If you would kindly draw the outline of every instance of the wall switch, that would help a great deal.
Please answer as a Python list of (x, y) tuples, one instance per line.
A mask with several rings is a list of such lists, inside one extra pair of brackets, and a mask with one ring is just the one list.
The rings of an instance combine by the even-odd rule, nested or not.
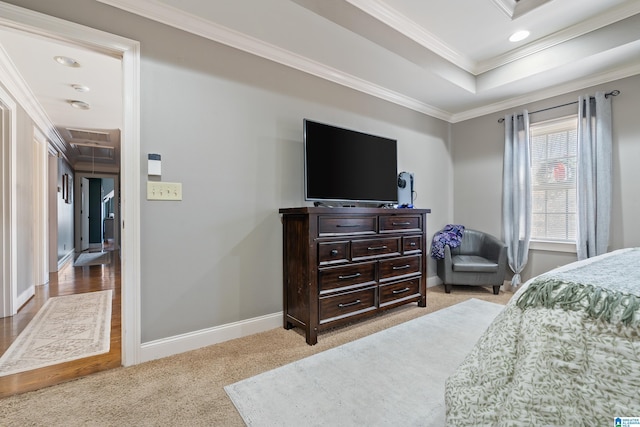
[(182, 184), (180, 183), (161, 182), (155, 181), (147, 181), (147, 200), (182, 200)]

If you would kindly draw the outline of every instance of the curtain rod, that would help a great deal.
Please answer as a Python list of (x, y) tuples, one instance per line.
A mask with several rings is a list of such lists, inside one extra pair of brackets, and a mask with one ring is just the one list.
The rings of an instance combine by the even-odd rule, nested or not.
[[(532, 114), (541, 112), (566, 106), (576, 104), (579, 102), (577, 101), (573, 101), (575, 102), (571, 102), (560, 105), (555, 106), (542, 109), (531, 112), (528, 114)], [(613, 90), (613, 91), (606, 93), (605, 92), (605, 97), (614, 96), (616, 96), (620, 94), (620, 90)], [(498, 119), (499, 124), (500, 123), (504, 122), (504, 118), (502, 118)], [(516, 117), (522, 117), (522, 114), (520, 114)], [(591, 100), (595, 97), (590, 97)]]

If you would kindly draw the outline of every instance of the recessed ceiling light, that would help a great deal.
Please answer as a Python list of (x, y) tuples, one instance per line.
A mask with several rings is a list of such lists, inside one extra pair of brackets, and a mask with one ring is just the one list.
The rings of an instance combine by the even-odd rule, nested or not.
[(90, 109), (90, 105), (87, 103), (82, 101), (76, 100), (68, 100), (69, 103), (72, 107), (83, 110), (87, 110)]
[(525, 30), (521, 30), (523, 31), (518, 31), (514, 33), (509, 37), (509, 41), (512, 42), (517, 42), (526, 39), (530, 34), (530, 32)]
[(78, 92), (84, 93), (90, 91), (90, 88), (87, 86), (79, 84), (72, 84), (71, 87)]
[(69, 57), (63, 56), (55, 56), (54, 59), (56, 62), (62, 65), (70, 67), (80, 67), (80, 63), (78, 62), (74, 59)]

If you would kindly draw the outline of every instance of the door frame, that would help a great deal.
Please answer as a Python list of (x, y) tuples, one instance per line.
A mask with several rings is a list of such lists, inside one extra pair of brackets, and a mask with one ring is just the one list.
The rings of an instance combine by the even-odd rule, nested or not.
[(34, 126), (34, 157), (33, 161), (34, 167), (33, 175), (34, 183), (34, 200), (32, 205), (34, 222), (34, 231), (33, 235), (34, 239), (33, 249), (34, 257), (33, 269), (34, 285), (42, 285), (49, 282), (49, 225), (48, 221), (49, 213), (49, 178), (48, 167), (49, 145), (45, 136), (38, 128)]
[[(123, 125), (121, 133), (121, 164), (120, 168), (121, 188), (121, 219), (119, 227), (121, 240), (122, 340), (122, 365), (127, 366), (139, 363), (141, 348), (140, 315), (140, 165), (139, 157), (140, 149), (140, 43), (136, 41), (6, 3), (0, 3), (0, 27), (20, 30), (63, 41), (117, 56), (122, 57), (123, 87)], [(7, 87), (9, 91), (28, 112), (30, 112), (30, 99), (24, 97), (24, 89), (15, 84), (8, 82)], [(39, 110), (32, 117), (37, 126), (46, 134), (50, 134), (53, 126)], [(3, 236), (3, 247), (16, 243), (8, 236)], [(2, 255), (4, 259), (13, 262), (11, 254), (3, 250)], [(3, 208), (15, 209), (15, 199), (8, 206)], [(15, 175), (15, 163), (8, 173)], [(15, 192), (11, 191), (11, 198), (15, 198)], [(10, 227), (10, 233), (15, 233), (15, 229)]]
[[(83, 220), (77, 220), (80, 218), (81, 202), (81, 195), (82, 191), (81, 186), (83, 179), (95, 178), (108, 179), (114, 180), (114, 188), (115, 194), (118, 194), (120, 186), (120, 178), (118, 174), (83, 172), (76, 172), (74, 175), (74, 196), (76, 201), (75, 206), (75, 218), (76, 218), (74, 226), (75, 232), (75, 248), (81, 248), (81, 244), (79, 237), (84, 234), (81, 229)], [(120, 244), (120, 230), (116, 228), (114, 231), (114, 242), (118, 247)], [(120, 219), (121, 213), (117, 207), (114, 211), (114, 220), (115, 224), (120, 223)], [(116, 200), (120, 199), (116, 195)]]
[(0, 309), (0, 316), (5, 317), (15, 315), (18, 309), (17, 292), (17, 230), (16, 169), (17, 159), (16, 155), (17, 143), (17, 104), (4, 89), (0, 86), (0, 119), (2, 123), (0, 127), (0, 251), (0, 264), (3, 268), (0, 272), (0, 290), (2, 294)]

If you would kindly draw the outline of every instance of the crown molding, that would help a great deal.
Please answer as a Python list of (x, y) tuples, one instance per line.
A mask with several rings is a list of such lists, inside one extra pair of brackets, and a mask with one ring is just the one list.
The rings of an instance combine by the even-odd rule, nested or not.
[[(584, 79), (580, 79), (544, 90), (458, 113), (453, 113), (440, 109), (408, 96), (388, 89), (373, 83), (263, 41), (188, 13), (155, 0), (95, 0), (117, 8), (246, 52), (278, 63), (412, 110), (451, 123), (455, 123), (559, 95), (591, 86), (634, 75), (640, 73), (640, 66), (631, 66)], [(547, 38), (492, 60), (483, 64), (485, 71), (501, 66), (550, 47), (633, 15), (640, 12), (640, 2), (633, 4), (627, 4), (608, 13), (567, 29)], [(411, 27), (416, 25), (378, 0), (345, 0), (394, 28), (404, 26)], [(456, 56), (455, 52), (439, 40), (413, 27), (408, 33), (417, 32), (412, 39), (442, 56), (447, 52)], [(393, 25), (385, 21), (396, 22)], [(415, 39), (421, 38), (423, 43)]]
[(611, 10), (575, 25), (562, 30), (550, 35), (527, 44), (521, 48), (513, 50), (504, 54), (479, 62), (474, 66), (473, 73), (478, 75), (545, 50), (557, 45), (599, 29), (640, 13), (640, 2), (631, 2)]
[(65, 149), (65, 144), (64, 140), (60, 135), (47, 114), (40, 105), (35, 96), (18, 71), (10, 58), (2, 46), (0, 46), (0, 79), (16, 102), (20, 105), (31, 118), (38, 129), (63, 156), (68, 163), (69, 159), (64, 155)]
[(421, 26), (385, 3), (378, 0), (344, 0), (378, 20), (384, 23), (398, 32), (433, 52), (467, 72), (474, 73), (476, 68), (476, 62), (461, 54), (434, 35), (427, 31)]
[[(640, 2), (632, 2), (625, 4), (568, 28), (562, 30), (501, 55), (480, 61), (475, 61), (457, 51), (401, 13), (379, 0), (345, 0), (354, 6), (440, 56), (460, 68), (477, 76), (481, 74), (570, 40), (634, 15), (640, 13)], [(497, 7), (509, 15), (508, 0), (493, 0)]]
[(487, 105), (479, 108), (473, 109), (460, 113), (452, 114), (450, 123), (456, 123), (471, 119), (522, 106), (533, 102), (537, 102), (567, 93), (625, 78), (640, 74), (640, 64), (636, 64), (617, 69), (613, 71), (602, 73), (577, 80), (551, 88), (522, 96), (513, 98), (500, 102)]
[(400, 93), (388, 89), (352, 75), (289, 51), (264, 41), (212, 22), (170, 6), (151, 0), (96, 0), (126, 11), (170, 26), (232, 47), (341, 85), (373, 96), (433, 117), (448, 121), (452, 118), (450, 113)]

